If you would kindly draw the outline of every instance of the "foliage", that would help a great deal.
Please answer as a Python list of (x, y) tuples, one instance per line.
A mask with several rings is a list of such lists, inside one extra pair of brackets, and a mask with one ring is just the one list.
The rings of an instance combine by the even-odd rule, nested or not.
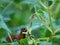
[[(59, 16), (60, 12), (60, 0), (0, 0), (0, 45), (59, 45), (60, 43), (60, 14)], [(4, 43), (2, 42), (6, 42), (6, 36), (8, 35), (11, 39), (11, 34), (17, 34), (19, 31), (21, 27), (26, 27), (27, 25), (28, 29), (27, 27), (28, 31), (31, 35), (28, 35), (28, 32), (25, 39), (21, 39), (19, 42), (17, 41), (10, 43), (7, 42), (8, 43)]]

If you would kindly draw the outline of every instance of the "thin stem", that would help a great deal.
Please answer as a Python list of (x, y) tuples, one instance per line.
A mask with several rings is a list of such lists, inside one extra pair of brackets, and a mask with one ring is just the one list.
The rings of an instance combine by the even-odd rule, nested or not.
[(34, 45), (37, 45), (36, 41), (33, 37), (32, 40), (34, 43)]
[(54, 29), (53, 26), (51, 16), (49, 12), (49, 17), (51, 28), (54, 33)]
[(53, 36), (53, 38), (55, 38), (60, 39), (60, 35), (57, 35)]
[(46, 41), (45, 45), (48, 45), (49, 38), (47, 38)]
[(56, 29), (56, 31), (54, 33), (54, 34), (58, 32), (59, 30), (60, 32), (60, 28)]
[(54, 45), (54, 41), (53, 37), (55, 34), (54, 33), (54, 29), (51, 17), (50, 10), (48, 6), (48, 12), (49, 16), (50, 26), (52, 30), (52, 34), (51, 38), (52, 36), (51, 42), (52, 40), (52, 45)]
[(37, 1), (46, 9), (48, 8), (39, 0)]
[(11, 37), (9, 32), (8, 31), (8, 35), (11, 41), (12, 43), (13, 41)]
[(47, 38), (39, 38), (36, 40), (47, 40), (48, 39), (49, 41), (49, 37), (45, 37)]
[(53, 2), (51, 6), (50, 5), (50, 9), (53, 7), (56, 1), (57, 0), (53, 0)]
[[(44, 18), (40, 17), (38, 14), (37, 17), (38, 17), (40, 21), (43, 21), (42, 22), (51, 33), (53, 33), (50, 27), (42, 20)], [(41, 20), (40, 18), (42, 18)]]

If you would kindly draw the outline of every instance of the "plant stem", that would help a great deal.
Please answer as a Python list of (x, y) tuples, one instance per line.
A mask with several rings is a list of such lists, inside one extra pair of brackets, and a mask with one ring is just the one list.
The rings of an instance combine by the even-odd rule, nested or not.
[[(36, 13), (38, 18), (39, 18), (40, 21), (42, 21), (42, 22), (48, 30), (52, 33), (53, 33), (51, 28), (42, 20), (45, 20), (46, 21), (44, 18)], [(41, 19), (41, 18), (42, 18), (43, 19)]]
[(34, 45), (37, 45), (36, 41), (33, 37), (32, 40), (34, 43)]
[(54, 30), (52, 22), (50, 12), (49, 14), (49, 17), (51, 28), (53, 32)]
[(50, 26), (52, 30), (52, 33), (53, 31), (51, 38), (52, 36), (51, 42), (52, 40), (52, 45), (54, 45), (54, 41), (53, 37), (55, 34), (54, 33), (54, 29), (51, 17), (50, 10), (48, 6), (48, 12), (49, 16)]
[(9, 32), (8, 31), (8, 35), (11, 41), (12, 43), (13, 41), (11, 37)]

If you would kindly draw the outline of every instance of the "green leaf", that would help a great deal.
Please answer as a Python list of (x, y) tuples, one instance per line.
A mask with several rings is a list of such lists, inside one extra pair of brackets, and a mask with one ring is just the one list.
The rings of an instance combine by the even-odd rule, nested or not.
[(46, 30), (46, 37), (48, 37), (52, 36), (51, 32), (48, 30)]
[(28, 42), (26, 37), (25, 39), (21, 39), (20, 41), (20, 45), (28, 45)]
[(5, 31), (3, 28), (0, 28), (0, 38), (4, 37)]
[(44, 13), (42, 9), (39, 9), (37, 12), (42, 15), (44, 15)]

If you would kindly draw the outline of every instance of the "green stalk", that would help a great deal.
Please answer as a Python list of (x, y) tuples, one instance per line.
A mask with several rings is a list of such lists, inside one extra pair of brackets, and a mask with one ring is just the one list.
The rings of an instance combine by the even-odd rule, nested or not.
[(48, 30), (52, 33), (53, 33), (52, 30), (44, 21), (46, 21), (44, 18), (36, 13), (38, 18), (39, 18), (40, 22), (41, 20), (42, 22)]
[(54, 41), (53, 37), (55, 34), (54, 33), (54, 29), (51, 17), (50, 10), (48, 6), (48, 12), (49, 16), (50, 26), (52, 30), (52, 32), (53, 32), (51, 37), (52, 39), (51, 38), (52, 44), (53, 45), (54, 45)]
[(32, 40), (34, 43), (34, 45), (37, 45), (36, 41), (33, 37)]
[(12, 43), (13, 41), (9, 32), (8, 31), (8, 35), (11, 41)]
[[(49, 20), (50, 20), (50, 25), (53, 32), (54, 32), (54, 27), (53, 27), (51, 16), (49, 11)], [(50, 10), (49, 10), (50, 11)]]
[(48, 45), (49, 38), (47, 38), (46, 41), (45, 45)]

